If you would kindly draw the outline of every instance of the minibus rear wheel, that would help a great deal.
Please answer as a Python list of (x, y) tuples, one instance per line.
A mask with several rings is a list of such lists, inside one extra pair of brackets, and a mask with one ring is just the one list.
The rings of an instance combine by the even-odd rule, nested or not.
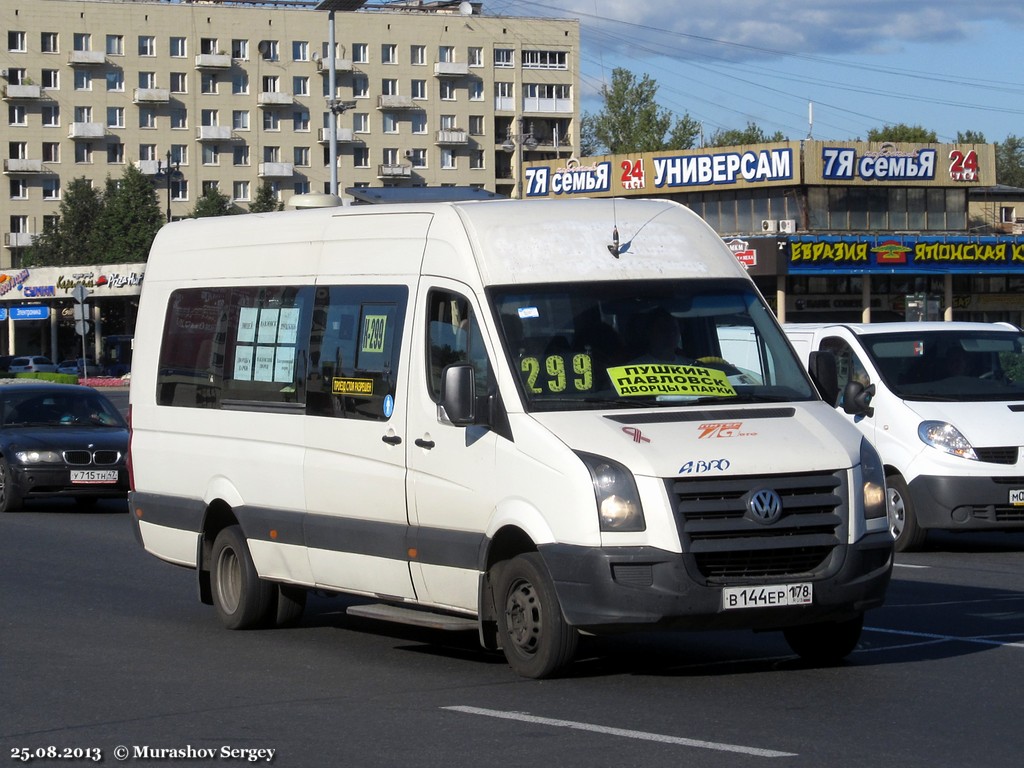
[(579, 633), (564, 620), (553, 584), (539, 553), (531, 552), (518, 555), (500, 565), (495, 576), (495, 601), (499, 638), (506, 658), (513, 671), (521, 676), (535, 679), (549, 677), (571, 661), (576, 651)]
[(216, 537), (211, 556), (211, 582), (213, 602), (224, 626), (230, 629), (245, 629), (266, 625), (272, 614), (276, 614), (275, 585), (259, 578), (240, 527), (234, 524), (223, 529)]

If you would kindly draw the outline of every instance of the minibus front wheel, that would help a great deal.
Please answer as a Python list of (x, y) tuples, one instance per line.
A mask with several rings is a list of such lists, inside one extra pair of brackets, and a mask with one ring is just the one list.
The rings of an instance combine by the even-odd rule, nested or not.
[(566, 623), (551, 579), (540, 555), (535, 552), (521, 554), (499, 564), (493, 581), (499, 640), (509, 664), (515, 673), (528, 678), (542, 678), (551, 676), (573, 659), (578, 641), (578, 632)]
[(216, 537), (211, 554), (211, 582), (213, 602), (224, 626), (230, 629), (247, 629), (265, 624), (275, 608), (275, 585), (259, 578), (240, 527), (233, 524), (221, 530)]

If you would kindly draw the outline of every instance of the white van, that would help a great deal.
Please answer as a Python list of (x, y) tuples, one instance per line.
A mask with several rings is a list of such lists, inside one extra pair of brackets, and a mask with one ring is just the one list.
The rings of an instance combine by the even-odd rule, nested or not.
[[(231, 629), (294, 622), (311, 588), (372, 598), (348, 611), (405, 622), (478, 630), (484, 646), (503, 649), (513, 670), (527, 677), (549, 676), (572, 659), (579, 634), (657, 627), (780, 629), (798, 654), (824, 663), (841, 659), (856, 646), (865, 610), (881, 605), (891, 572), (892, 550), (880, 460), (866, 439), (820, 398), (753, 283), (715, 232), (685, 207), (660, 200), (507, 201), (336, 208), (190, 220), (162, 228), (153, 246), (141, 299), (131, 389), (132, 518), (144, 548), (162, 559), (197, 570), (200, 595)], [(742, 374), (722, 357), (721, 337), (738, 333), (757, 342)]]
[(837, 408), (872, 441), (884, 461), (897, 551), (911, 550), (922, 545), (928, 529), (969, 530), (1024, 530), (1024, 361), (1024, 334), (1009, 324), (954, 322), (909, 322), (866, 324), (786, 324), (785, 331), (805, 362), (813, 351), (833, 353), (837, 363)]

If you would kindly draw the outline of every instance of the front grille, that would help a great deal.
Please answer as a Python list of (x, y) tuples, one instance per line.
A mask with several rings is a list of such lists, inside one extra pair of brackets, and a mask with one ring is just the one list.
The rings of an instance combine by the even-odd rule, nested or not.
[[(678, 523), (684, 551), (697, 571), (710, 583), (743, 582), (766, 578), (816, 575), (830, 567), (831, 555), (845, 537), (846, 501), (846, 472), (831, 474), (814, 473), (791, 475), (669, 480), (669, 489), (676, 504)], [(748, 511), (747, 501), (753, 493), (764, 489), (776, 490), (782, 500), (782, 514), (776, 522), (769, 524), (758, 523)]]
[(1009, 465), (1017, 464), (1019, 449), (1017, 446), (976, 448), (974, 449), (980, 461), (984, 462)]
[(81, 466), (87, 466), (91, 465), (100, 466), (112, 466), (117, 464), (121, 457), (121, 452), (111, 449), (104, 449), (93, 451), (81, 450), (71, 450), (63, 452), (63, 456), (68, 465)]

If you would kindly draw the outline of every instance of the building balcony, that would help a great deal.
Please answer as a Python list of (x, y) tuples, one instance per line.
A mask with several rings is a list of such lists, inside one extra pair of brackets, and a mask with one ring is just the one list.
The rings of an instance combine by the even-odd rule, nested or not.
[(230, 126), (221, 126), (199, 126), (197, 136), (197, 140), (201, 142), (210, 141), (226, 141), (232, 139), (232, 130)]
[(69, 138), (77, 140), (87, 140), (104, 138), (106, 134), (106, 128), (102, 123), (96, 122), (74, 122), (70, 124)]
[(138, 160), (134, 162), (135, 167), (143, 174), (147, 176), (154, 176), (161, 171), (162, 168), (161, 161), (155, 160)]
[(24, 174), (34, 174), (43, 172), (43, 161), (40, 159), (12, 159), (4, 159), (4, 173), (9, 175)]
[(135, 88), (132, 101), (136, 104), (165, 104), (170, 102), (170, 94), (169, 89), (155, 88)]
[(382, 110), (395, 109), (401, 110), (404, 109), (415, 109), (416, 107), (411, 96), (389, 95), (378, 95), (378, 109)]
[(106, 57), (104, 52), (100, 51), (72, 51), (69, 55), (68, 63), (72, 66), (98, 66), (106, 63)]
[(9, 232), (4, 234), (4, 246), (11, 249), (27, 247), (31, 245), (37, 236), (36, 233), (18, 232)]
[(294, 164), (281, 162), (261, 162), (258, 167), (258, 174), (260, 178), (285, 178), (294, 176)]
[(274, 107), (291, 106), (295, 103), (293, 94), (289, 93), (275, 92), (262, 92), (258, 94), (257, 101), (258, 106), (263, 107)]
[(525, 113), (546, 113), (569, 114), (573, 113), (573, 103), (572, 99), (555, 98), (524, 98), (522, 104), (522, 111)]
[[(352, 128), (339, 128), (336, 129), (336, 139), (339, 144), (346, 143), (354, 143), (356, 140), (354, 136), (354, 132)], [(330, 142), (330, 128), (321, 128), (319, 131), (319, 143), (326, 144)]]
[(435, 144), (441, 146), (455, 146), (466, 145), (468, 142), (468, 136), (467, 131), (460, 129), (441, 129), (436, 132), (435, 137)]
[[(351, 73), (353, 70), (353, 63), (351, 59), (335, 59), (334, 64), (336, 74), (341, 73)], [(329, 74), (330, 70), (330, 63), (322, 60), (317, 60), (316, 65), (321, 74)]]
[(4, 87), (3, 94), (3, 98), (8, 101), (19, 100), (31, 100), (41, 98), (41, 85), (13, 84), (9, 84)]
[(230, 54), (197, 54), (195, 58), (195, 68), (198, 70), (223, 70), (230, 69), (232, 65), (232, 60)]
[(515, 101), (513, 97), (497, 96), (495, 98), (495, 111), (506, 111), (511, 112), (515, 110)]
[(403, 164), (379, 164), (377, 174), (378, 179), (411, 178), (412, 165)]
[(468, 76), (469, 72), (469, 67), (468, 63), (450, 62), (438, 62), (434, 64), (434, 73), (435, 77), (461, 77)]

